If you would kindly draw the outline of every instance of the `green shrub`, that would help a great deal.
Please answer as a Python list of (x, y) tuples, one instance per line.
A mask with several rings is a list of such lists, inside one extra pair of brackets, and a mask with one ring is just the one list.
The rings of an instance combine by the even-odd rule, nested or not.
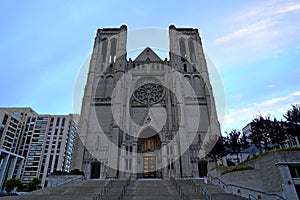
[(77, 169), (74, 169), (70, 171), (70, 175), (83, 175), (84, 177), (84, 172), (83, 172), (76, 168)]
[(10, 193), (15, 187), (20, 187), (21, 185), (21, 179), (17, 178), (10, 178), (12, 179), (7, 179), (5, 182), (5, 188), (6, 192)]
[(238, 171), (250, 170), (255, 169), (253, 167), (249, 166), (237, 166), (229, 170), (227, 170), (221, 173), (221, 175), (225, 175), (224, 174), (233, 172)]
[(230, 160), (227, 159), (227, 165), (230, 166), (235, 166), (236, 164)]
[(27, 185), (27, 190), (30, 191), (36, 190), (39, 188), (37, 188), (40, 183), (41, 183), (41, 179), (37, 178), (32, 178), (34, 179), (30, 181)]
[(212, 168), (211, 171), (219, 168), (226, 167), (222, 164), (221, 164), (219, 165), (218, 165)]

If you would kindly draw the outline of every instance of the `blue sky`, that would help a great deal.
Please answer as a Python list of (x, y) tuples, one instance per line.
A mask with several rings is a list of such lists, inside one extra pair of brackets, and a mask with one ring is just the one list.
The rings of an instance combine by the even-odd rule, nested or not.
[(258, 114), (270, 114), (280, 119), (282, 114), (293, 105), (300, 102), (300, 1), (292, 0), (285, 0), (219, 1), (215, 0), (207, 1), (173, 1), (169, 0), (161, 1), (109, 1), (89, 0), (85, 1), (73, 0), (60, 1), (56, 0), (48, 1), (32, 1), (2, 0), (0, 4), (0, 63), (1, 107), (16, 106), (24, 106), (31, 107), (39, 113), (65, 114), (73, 112), (72, 103), (74, 85), (81, 67), (88, 57), (91, 51), (96, 31), (98, 27), (118, 27), (123, 24), (127, 25), (129, 30), (151, 27), (166, 29), (172, 24), (178, 27), (188, 27), (199, 28), (204, 48), (214, 63), (222, 79), (226, 98), (225, 119), (222, 128), (223, 132), (235, 128), (240, 129), (249, 122)]

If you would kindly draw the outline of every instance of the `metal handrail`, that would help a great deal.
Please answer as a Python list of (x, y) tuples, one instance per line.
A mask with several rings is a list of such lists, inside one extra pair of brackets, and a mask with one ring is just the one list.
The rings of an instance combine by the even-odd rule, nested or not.
[(112, 186), (112, 179), (109, 179), (107, 183), (105, 184), (103, 188), (101, 188), (99, 193), (95, 196), (94, 195), (93, 200), (103, 200), (104, 196), (106, 196), (110, 187)]
[(122, 189), (121, 193), (118, 198), (118, 200), (124, 199), (122, 198), (125, 196), (127, 189), (128, 185), (129, 186), (131, 179), (131, 175), (126, 181), (126, 182)]
[(177, 192), (182, 199), (185, 200), (191, 200), (191, 197), (183, 192), (183, 190), (181, 186), (175, 179), (176, 178), (171, 177), (170, 179), (172, 184), (174, 185), (176, 190), (177, 190)]
[(218, 177), (213, 177), (212, 175), (208, 174), (208, 178), (209, 177), (214, 180), (216, 179), (221, 182), (222, 182), (222, 184), (226, 186), (226, 187), (231, 186), (243, 189), (252, 191), (256, 192), (269, 196), (275, 196), (283, 200), (284, 200), (286, 199), (281, 196), (277, 194), (273, 194), (267, 193), (263, 191), (261, 191), (254, 189), (241, 186), (229, 183), (229, 184), (226, 183)]

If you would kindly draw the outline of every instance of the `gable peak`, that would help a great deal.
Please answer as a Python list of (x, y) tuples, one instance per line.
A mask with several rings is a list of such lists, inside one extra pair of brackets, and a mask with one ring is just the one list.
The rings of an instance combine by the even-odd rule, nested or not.
[(136, 58), (134, 61), (140, 62), (147, 61), (145, 62), (158, 61), (162, 61), (162, 60), (150, 47), (146, 47)]

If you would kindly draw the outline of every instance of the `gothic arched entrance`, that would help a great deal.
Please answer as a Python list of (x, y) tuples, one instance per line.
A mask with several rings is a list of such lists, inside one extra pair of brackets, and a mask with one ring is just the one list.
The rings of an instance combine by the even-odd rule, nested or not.
[(100, 178), (100, 162), (95, 162), (91, 163), (91, 171), (90, 178)]
[(208, 171), (207, 168), (207, 161), (203, 160), (202, 162), (202, 160), (198, 162), (198, 165), (199, 177), (202, 177), (207, 176)]
[(138, 176), (138, 178), (161, 178), (162, 176), (160, 167), (162, 163), (161, 162), (161, 157), (162, 157), (160, 149), (161, 149), (161, 143), (159, 135), (157, 133), (153, 132), (152, 136), (146, 138), (147, 134), (141, 135), (141, 136), (138, 140), (138, 151), (140, 167), (140, 172)]

